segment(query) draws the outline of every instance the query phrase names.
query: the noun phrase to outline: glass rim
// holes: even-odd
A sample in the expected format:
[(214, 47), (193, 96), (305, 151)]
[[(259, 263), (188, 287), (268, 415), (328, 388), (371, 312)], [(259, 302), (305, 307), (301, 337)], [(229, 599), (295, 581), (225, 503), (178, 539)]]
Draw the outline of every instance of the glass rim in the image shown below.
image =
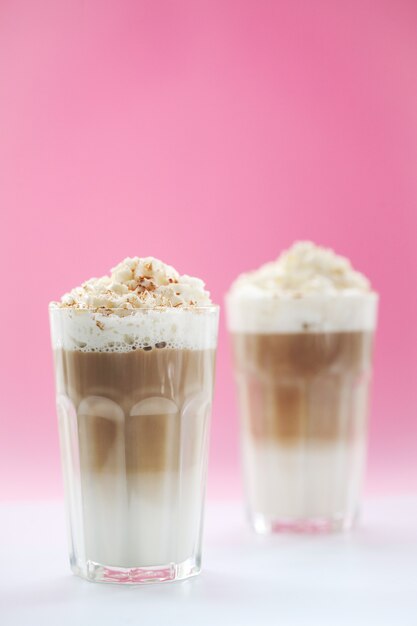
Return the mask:
[(254, 297), (250, 295), (235, 293), (230, 291), (225, 294), (224, 298), (227, 302), (233, 300), (236, 302), (261, 304), (270, 303), (284, 304), (293, 303), (301, 304), (306, 302), (317, 301), (343, 301), (347, 303), (353, 300), (379, 300), (380, 296), (379, 292), (373, 290), (365, 292), (352, 292), (347, 294), (343, 292), (339, 293), (322, 294), (316, 293), (308, 293), (298, 297), (291, 296), (285, 297), (277, 296), (269, 293), (261, 296)]
[(117, 307), (79, 308), (68, 306), (61, 306), (58, 301), (51, 301), (48, 305), (48, 311), (71, 312), (78, 314), (99, 314), (107, 316), (114, 314), (122, 313), (126, 315), (142, 313), (153, 311), (161, 313), (177, 311), (196, 312), (212, 312), (220, 310), (220, 305), (215, 303), (207, 305), (202, 305), (198, 306), (194, 305), (180, 306), (170, 306), (139, 307), (133, 308)]

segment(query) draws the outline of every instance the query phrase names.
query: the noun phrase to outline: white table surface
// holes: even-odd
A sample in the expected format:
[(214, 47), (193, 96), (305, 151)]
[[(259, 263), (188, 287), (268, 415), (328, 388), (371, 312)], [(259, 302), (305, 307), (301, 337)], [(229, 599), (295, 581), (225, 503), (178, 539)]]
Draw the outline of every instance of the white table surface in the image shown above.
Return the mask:
[(95, 625), (99, 626), (132, 624), (139, 625), (190, 624), (220, 626), (224, 624), (262, 626), (320, 625), (343, 626), (417, 626), (417, 495), (368, 500), (365, 505), (360, 527), (350, 535), (258, 537), (246, 527), (240, 503), (207, 503), (203, 572), (199, 577), (177, 583), (127, 587), (89, 583), (72, 575), (67, 564), (66, 540), (62, 502), (0, 504), (0, 626), (29, 625), (64, 626)]

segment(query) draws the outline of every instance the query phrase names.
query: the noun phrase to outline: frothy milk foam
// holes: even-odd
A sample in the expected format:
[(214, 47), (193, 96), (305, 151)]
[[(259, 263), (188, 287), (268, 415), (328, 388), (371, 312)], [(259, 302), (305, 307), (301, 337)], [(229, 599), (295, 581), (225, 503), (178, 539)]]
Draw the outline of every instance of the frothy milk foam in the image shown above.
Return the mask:
[(209, 293), (205, 290), (203, 281), (186, 275), (181, 276), (171, 267), (152, 257), (143, 258), (126, 258), (114, 268), (109, 276), (89, 280), (62, 297), (61, 301), (50, 304), (52, 312), (57, 309), (61, 311), (60, 315), (51, 316), (52, 347), (85, 352), (93, 351), (122, 352), (138, 349), (164, 342), (173, 349), (214, 349), (217, 341), (217, 323), (214, 315), (212, 326), (201, 334), (201, 310), (212, 305)]
[(376, 293), (371, 290), (369, 282), (364, 276), (353, 269), (348, 259), (337, 255), (331, 250), (319, 247), (310, 242), (299, 242), (283, 254), (274, 262), (266, 264), (259, 269), (239, 276), (232, 286), (226, 297), (229, 329), (233, 332), (264, 333), (291, 333), (309, 331), (316, 332), (374, 330), (376, 324), (377, 304), (378, 298)]

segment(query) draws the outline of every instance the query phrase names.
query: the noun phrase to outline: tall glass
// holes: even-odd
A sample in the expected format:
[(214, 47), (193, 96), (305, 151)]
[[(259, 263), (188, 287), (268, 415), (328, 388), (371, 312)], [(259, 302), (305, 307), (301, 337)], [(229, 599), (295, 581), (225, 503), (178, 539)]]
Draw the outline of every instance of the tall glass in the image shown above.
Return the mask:
[(199, 573), (201, 565), (202, 522), (207, 463), (210, 416), (213, 390), (219, 307), (164, 309), (113, 310), (111, 314), (64, 308), (50, 304), (50, 318), (55, 367), (57, 405), (69, 535), (70, 564), (74, 573), (91, 581), (127, 583), (138, 583), (182, 579)]
[(241, 446), (248, 515), (253, 528), (260, 533), (279, 531), (323, 531), (350, 528), (355, 521), (359, 507), (366, 451), (368, 399), (371, 370), (373, 336), (376, 323), (377, 297), (375, 293), (347, 296), (321, 297), (313, 296), (296, 299), (242, 300), (232, 294), (227, 297), (228, 325), (232, 338), (241, 423)]

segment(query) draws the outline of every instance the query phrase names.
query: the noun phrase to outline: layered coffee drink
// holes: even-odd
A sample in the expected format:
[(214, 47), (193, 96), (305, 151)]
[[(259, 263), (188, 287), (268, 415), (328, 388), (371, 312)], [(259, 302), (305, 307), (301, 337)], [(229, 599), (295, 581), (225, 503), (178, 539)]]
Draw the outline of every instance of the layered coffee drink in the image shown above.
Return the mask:
[(201, 280), (178, 274), (174, 269), (153, 258), (128, 258), (112, 270), (111, 276), (89, 281), (49, 306), (56, 373), (57, 400), (70, 538), (70, 558), (73, 571), (90, 580), (132, 583), (180, 579), (195, 574), (200, 570), (202, 517), (218, 319), (218, 307), (212, 304)]
[(368, 392), (371, 370), (373, 336), (376, 323), (377, 295), (372, 291), (366, 278), (353, 270), (348, 260), (310, 243), (297, 243), (276, 261), (237, 279), (227, 297), (228, 325), (232, 336), (235, 372), (241, 417), (241, 440), (248, 513), (253, 527), (259, 532), (286, 530), (327, 530), (351, 527), (358, 513), (366, 451)]

